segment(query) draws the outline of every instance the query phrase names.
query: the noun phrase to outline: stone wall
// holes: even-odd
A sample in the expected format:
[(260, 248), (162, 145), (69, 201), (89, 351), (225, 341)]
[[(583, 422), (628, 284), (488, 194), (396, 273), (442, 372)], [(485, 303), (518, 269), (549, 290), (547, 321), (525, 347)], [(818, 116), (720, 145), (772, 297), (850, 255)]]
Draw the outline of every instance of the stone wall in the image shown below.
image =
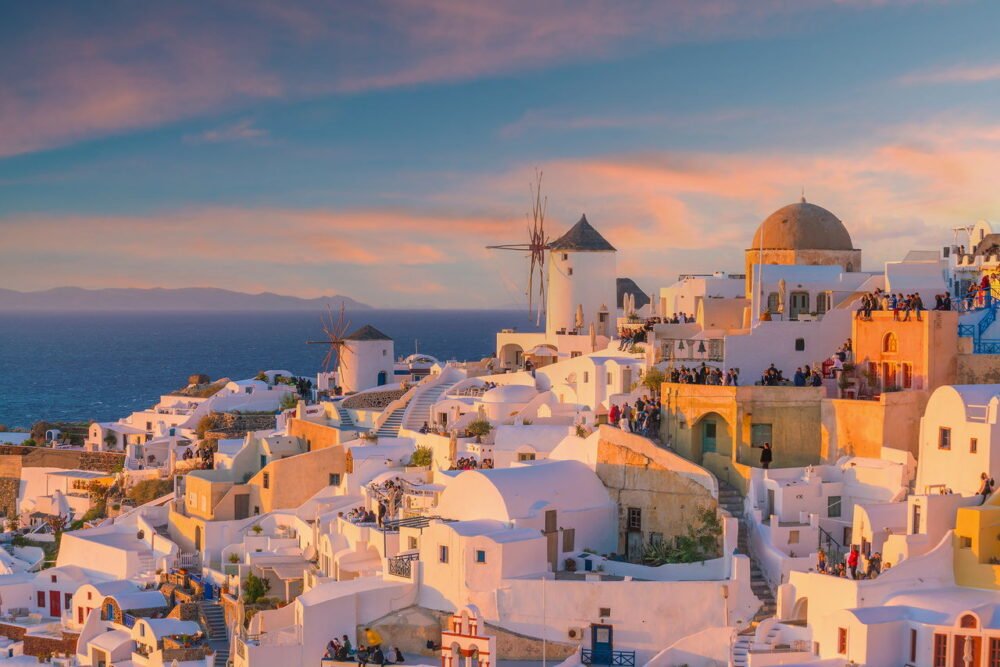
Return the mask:
[[(447, 629), (451, 613), (415, 606), (411, 606), (392, 613), (377, 620), (357, 627), (357, 637), (364, 637), (365, 627), (375, 628), (383, 638), (383, 648), (399, 647), (404, 654), (417, 654), (430, 657), (440, 657), (440, 650), (428, 650), (426, 644), (431, 640), (436, 646), (441, 640), (441, 632)], [(496, 636), (497, 658), (501, 660), (519, 660), (542, 661), (542, 639), (524, 635), (486, 624), (485, 634)], [(577, 648), (576, 644), (550, 641), (546, 641), (546, 656), (549, 660), (560, 661), (571, 655)]]
[(618, 554), (628, 553), (628, 508), (641, 509), (641, 531), (643, 545), (650, 542), (651, 533), (657, 533), (666, 541), (687, 533), (688, 526), (697, 522), (697, 513), (702, 509), (717, 508), (718, 504), (711, 490), (714, 486), (708, 472), (695, 466), (674, 453), (661, 449), (645, 438), (605, 425), (600, 427), (597, 456), (596, 472), (619, 507), (619, 537)]
[(216, 416), (216, 424), (210, 431), (206, 431), (205, 439), (222, 439), (243, 438), (248, 432), (274, 429), (276, 425), (276, 414), (251, 414), (221, 413)]
[(79, 634), (63, 631), (61, 639), (45, 636), (36, 636), (28, 634), (24, 635), (23, 654), (40, 658), (48, 657), (54, 655), (72, 655), (76, 653)]
[(957, 384), (1000, 384), (1000, 355), (982, 354), (969, 354), (958, 354)]

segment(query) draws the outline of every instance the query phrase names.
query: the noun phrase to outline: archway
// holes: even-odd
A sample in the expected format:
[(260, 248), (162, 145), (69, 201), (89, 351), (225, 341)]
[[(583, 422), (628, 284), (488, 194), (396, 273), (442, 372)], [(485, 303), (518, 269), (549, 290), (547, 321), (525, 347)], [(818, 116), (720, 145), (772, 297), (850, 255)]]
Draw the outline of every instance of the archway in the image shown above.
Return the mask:
[(202, 526), (195, 526), (194, 542), (195, 550), (199, 552), (202, 550)]
[(500, 368), (508, 368), (512, 370), (518, 370), (522, 367), (524, 359), (524, 350), (519, 344), (509, 343), (501, 347), (499, 358)]
[(732, 454), (732, 440), (728, 422), (719, 414), (714, 411), (701, 416), (692, 429), (692, 451), (696, 456), (696, 460), (700, 462), (704, 461), (705, 455), (717, 455), (729, 459)]
[(797, 600), (794, 605), (792, 611), (792, 615), (790, 621), (805, 624), (807, 620), (808, 608), (808, 598), (803, 597)]

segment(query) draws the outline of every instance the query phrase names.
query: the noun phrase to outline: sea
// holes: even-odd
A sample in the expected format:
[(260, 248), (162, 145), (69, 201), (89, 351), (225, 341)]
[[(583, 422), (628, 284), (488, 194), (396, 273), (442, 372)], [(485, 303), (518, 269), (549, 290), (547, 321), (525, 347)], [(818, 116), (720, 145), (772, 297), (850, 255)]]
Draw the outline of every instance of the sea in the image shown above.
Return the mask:
[[(0, 423), (10, 428), (30, 427), (36, 421), (113, 421), (156, 403), (161, 395), (185, 386), (190, 375), (198, 373), (241, 380), (266, 369), (282, 369), (313, 378), (320, 369), (327, 347), (306, 344), (306, 340), (324, 340), (322, 311), (247, 312), (0, 312)], [(494, 353), (496, 332), (504, 328), (537, 332), (536, 320), (524, 310), (367, 310), (346, 313), (352, 330), (368, 323), (394, 339), (396, 357), (418, 351), (445, 360), (475, 360)]]

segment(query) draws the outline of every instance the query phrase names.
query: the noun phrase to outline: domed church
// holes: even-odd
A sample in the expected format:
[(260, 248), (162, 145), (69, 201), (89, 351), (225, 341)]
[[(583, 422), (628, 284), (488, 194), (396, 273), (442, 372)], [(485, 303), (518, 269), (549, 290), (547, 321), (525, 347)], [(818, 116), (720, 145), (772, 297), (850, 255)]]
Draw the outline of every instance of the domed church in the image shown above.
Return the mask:
[(850, 235), (841, 220), (825, 208), (809, 203), (803, 197), (801, 201), (782, 207), (766, 218), (757, 229), (750, 248), (745, 251), (747, 294), (752, 293), (753, 267), (759, 264), (792, 265), (839, 265), (847, 272), (861, 271), (861, 250), (854, 248)]

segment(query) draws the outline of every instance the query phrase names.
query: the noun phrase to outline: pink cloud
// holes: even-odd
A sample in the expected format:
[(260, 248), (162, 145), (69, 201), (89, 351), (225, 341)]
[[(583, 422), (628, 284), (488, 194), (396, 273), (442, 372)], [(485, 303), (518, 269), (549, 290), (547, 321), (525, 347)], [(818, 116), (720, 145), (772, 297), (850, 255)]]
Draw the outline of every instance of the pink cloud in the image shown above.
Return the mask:
[(903, 76), (898, 81), (903, 85), (965, 84), (986, 82), (1000, 80), (1000, 63), (987, 63), (976, 65), (966, 65), (913, 72)]
[(255, 126), (252, 119), (243, 119), (238, 121), (188, 137), (187, 140), (192, 143), (214, 143), (247, 142), (259, 143), (267, 138), (269, 132)]

